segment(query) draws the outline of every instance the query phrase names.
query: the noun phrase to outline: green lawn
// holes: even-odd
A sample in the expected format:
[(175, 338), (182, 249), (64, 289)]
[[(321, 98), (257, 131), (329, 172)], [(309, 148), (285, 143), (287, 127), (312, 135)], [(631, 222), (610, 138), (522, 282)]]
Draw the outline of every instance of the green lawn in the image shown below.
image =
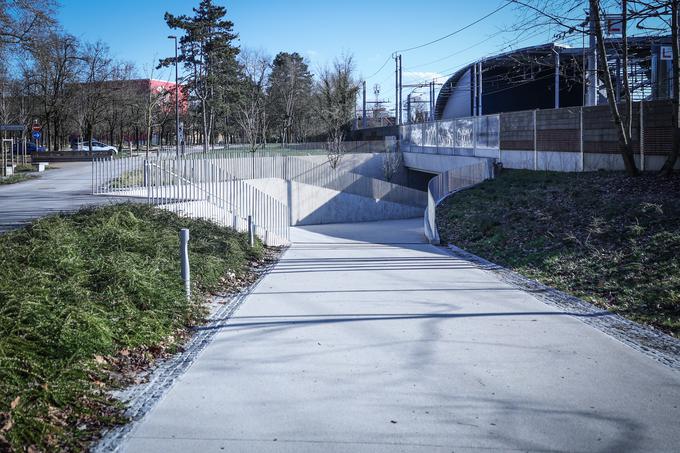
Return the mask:
[(0, 176), (0, 185), (5, 185), (14, 184), (22, 182), (38, 177), (37, 174), (26, 172), (19, 172), (13, 174), (9, 176), (4, 177)]
[(640, 322), (652, 325), (676, 336), (680, 333), (680, 174), (667, 179), (649, 175), (633, 178), (614, 172), (578, 173), (563, 173), (505, 170), (498, 178), (452, 196), (438, 208), (437, 220), (443, 242), (451, 243), (494, 262), (511, 268), (522, 274)]
[[(143, 205), (126, 204), (87, 210), (74, 214), (48, 217), (29, 226), (0, 236), (0, 403), (0, 450), (24, 451), (31, 446), (42, 451), (83, 450), (98, 436), (102, 427), (123, 421), (121, 405), (110, 397), (110, 390), (128, 384), (136, 372), (147, 367), (158, 357), (173, 351), (186, 340), (192, 326), (202, 321), (205, 314), (205, 297), (211, 292), (237, 289), (244, 280), (255, 278), (250, 265), (262, 259), (264, 250), (260, 242), (251, 250), (246, 235), (204, 221), (181, 218), (169, 212)], [(179, 275), (178, 230), (184, 226), (191, 230), (190, 252), (193, 290), (193, 298), (187, 301)]]

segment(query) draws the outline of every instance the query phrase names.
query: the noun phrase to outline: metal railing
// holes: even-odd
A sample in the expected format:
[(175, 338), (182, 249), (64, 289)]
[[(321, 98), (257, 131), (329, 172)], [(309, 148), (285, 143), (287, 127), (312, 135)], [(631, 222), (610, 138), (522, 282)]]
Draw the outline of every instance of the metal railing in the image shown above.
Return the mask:
[(436, 208), (439, 203), (451, 194), (479, 183), (487, 179), (493, 178), (493, 168), (490, 160), (480, 160), (480, 162), (473, 164), (451, 169), (431, 179), (428, 185), (427, 202), (427, 206), (424, 217), (424, 228), (425, 234), (429, 241), (434, 244), (439, 244), (440, 239), (436, 222)]
[[(212, 180), (222, 174), (229, 179), (249, 180), (271, 178), (277, 178), (354, 194), (360, 196), (414, 206), (426, 206), (427, 200), (425, 192), (392, 183), (379, 179), (360, 175), (343, 166), (333, 169), (327, 161), (314, 162), (295, 156), (278, 154), (239, 152), (232, 152), (228, 154), (205, 154), (198, 153), (180, 158), (182, 169), (182, 176), (194, 183), (201, 183)], [(92, 178), (92, 194), (112, 194), (124, 192), (129, 196), (145, 197), (145, 189), (144, 156), (140, 155), (117, 159), (93, 159)], [(173, 154), (158, 154), (150, 162), (171, 162), (176, 160)], [(210, 172), (210, 167), (216, 167), (225, 171), (216, 176)]]
[(206, 219), (223, 226), (228, 226), (240, 231), (248, 231), (248, 216), (252, 217), (255, 227), (255, 233), (267, 245), (279, 246), (288, 244), (290, 240), (289, 210), (287, 204), (280, 201), (256, 188), (244, 181), (233, 178), (224, 170), (211, 165), (209, 161), (203, 161), (206, 176), (202, 182), (196, 182), (191, 179), (191, 171), (196, 168), (183, 159), (166, 159), (155, 161), (147, 161), (144, 165), (144, 173), (146, 177), (146, 190), (147, 202), (188, 217)]

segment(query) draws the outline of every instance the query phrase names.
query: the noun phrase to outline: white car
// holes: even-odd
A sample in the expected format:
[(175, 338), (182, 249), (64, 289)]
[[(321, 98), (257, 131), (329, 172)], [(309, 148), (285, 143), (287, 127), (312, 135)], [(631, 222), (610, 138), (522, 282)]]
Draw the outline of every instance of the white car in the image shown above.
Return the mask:
[[(109, 145), (93, 140), (92, 143), (92, 152), (102, 152), (111, 151), (115, 154), (119, 153), (118, 152), (117, 148), (113, 146)], [(89, 141), (84, 142), (78, 142), (76, 151), (90, 151)]]

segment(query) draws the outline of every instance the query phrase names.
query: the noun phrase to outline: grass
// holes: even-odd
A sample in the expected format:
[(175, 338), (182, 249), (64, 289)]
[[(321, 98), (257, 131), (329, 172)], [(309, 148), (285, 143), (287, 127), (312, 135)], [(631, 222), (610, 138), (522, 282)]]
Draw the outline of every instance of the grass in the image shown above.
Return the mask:
[[(178, 348), (194, 326), (205, 317), (205, 297), (207, 293), (233, 289), (233, 281), (250, 274), (250, 263), (261, 260), (264, 250), (260, 243), (251, 249), (244, 234), (203, 221), (186, 219), (149, 206), (125, 204), (81, 211), (72, 215), (60, 215), (42, 219), (25, 228), (0, 236), (0, 409), (0, 451), (83, 450), (98, 437), (102, 427), (123, 422), (121, 405), (110, 396), (110, 391), (128, 383), (139, 367), (147, 366), (158, 356)], [(190, 251), (193, 297), (187, 301), (179, 275), (178, 252), (178, 230), (185, 227), (191, 230)]]
[(137, 170), (128, 171), (123, 173), (118, 177), (111, 180), (109, 184), (110, 187), (138, 187), (143, 185), (144, 181), (144, 169), (135, 169)]
[(675, 336), (680, 335), (680, 174), (664, 179), (651, 174), (633, 178), (614, 172), (580, 173), (561, 173), (506, 170), (498, 178), (452, 196), (438, 207), (437, 218), (442, 240), (456, 245), (489, 260), (513, 269), (524, 275), (637, 321), (654, 326)]
[(5, 185), (14, 184), (22, 182), (38, 177), (37, 175), (25, 172), (18, 172), (20, 173), (15, 173), (9, 176), (3, 177), (0, 176), (0, 185)]
[(15, 173), (28, 173), (33, 172), (35, 171), (32, 165), (28, 164), (18, 164), (14, 169)]

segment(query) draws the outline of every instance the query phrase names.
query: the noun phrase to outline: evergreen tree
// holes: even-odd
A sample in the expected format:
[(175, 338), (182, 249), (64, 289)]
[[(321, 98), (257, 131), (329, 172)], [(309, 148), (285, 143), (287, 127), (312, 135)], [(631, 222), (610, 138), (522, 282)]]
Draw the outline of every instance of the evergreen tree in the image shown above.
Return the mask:
[(272, 126), (277, 132), (282, 143), (289, 143), (300, 139), (299, 133), (300, 129), (299, 123), (305, 119), (305, 113), (310, 109), (312, 86), (312, 76), (306, 63), (298, 53), (280, 52), (274, 59), (268, 87), (268, 104)]
[[(239, 49), (232, 42), (238, 37), (233, 31), (233, 22), (226, 19), (227, 12), (225, 7), (215, 5), (212, 0), (201, 0), (199, 6), (193, 9), (193, 16), (182, 15), (176, 16), (170, 13), (165, 14), (165, 21), (171, 29), (181, 30), (184, 34), (178, 38), (180, 49), (178, 60), (184, 67), (186, 74), (184, 82), (186, 95), (200, 104), (203, 146), (205, 153), (213, 136), (216, 117), (228, 111), (229, 98), (235, 95), (231, 87), (235, 87), (238, 70), (236, 59)], [(172, 65), (175, 61), (174, 57), (161, 59), (159, 67)]]

